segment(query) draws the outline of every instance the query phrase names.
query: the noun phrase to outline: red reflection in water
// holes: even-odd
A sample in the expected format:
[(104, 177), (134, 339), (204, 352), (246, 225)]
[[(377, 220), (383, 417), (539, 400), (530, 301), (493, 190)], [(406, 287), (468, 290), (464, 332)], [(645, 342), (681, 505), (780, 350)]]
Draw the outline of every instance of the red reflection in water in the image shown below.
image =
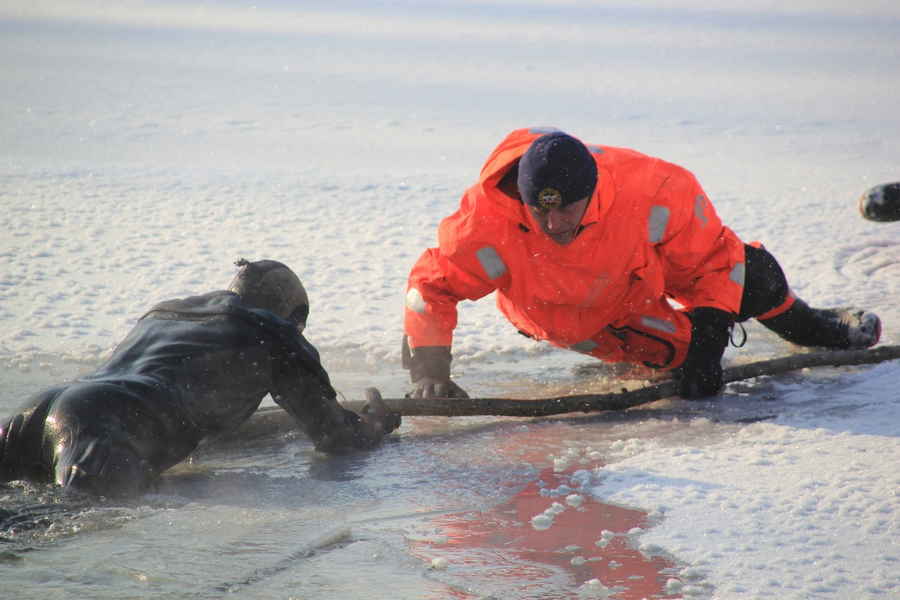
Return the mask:
[[(576, 507), (566, 504), (566, 495), (541, 495), (541, 480), (547, 490), (556, 490), (562, 485), (573, 486), (570, 476), (576, 469), (592, 468), (582, 465), (557, 473), (548, 468), (509, 501), (488, 511), (461, 513), (443, 516), (430, 522), (429, 527), (438, 531), (446, 540), (412, 542), (412, 553), (430, 562), (433, 558), (445, 558), (450, 568), (464, 577), (490, 579), (492, 589), (505, 588), (504, 581), (518, 593), (506, 597), (578, 598), (577, 588), (594, 578), (609, 590), (609, 597), (621, 600), (676, 597), (664, 592), (665, 581), (671, 577), (660, 572), (674, 565), (662, 559), (646, 557), (630, 546), (626, 533), (635, 528), (647, 528), (647, 513), (604, 504), (584, 494), (582, 504)], [(554, 501), (566, 507), (553, 518), (550, 528), (540, 530), (533, 528), (531, 519), (552, 506)], [(454, 598), (474, 598), (480, 596), (457, 589), (447, 591)], [(597, 545), (604, 530), (614, 533), (602, 547)]]

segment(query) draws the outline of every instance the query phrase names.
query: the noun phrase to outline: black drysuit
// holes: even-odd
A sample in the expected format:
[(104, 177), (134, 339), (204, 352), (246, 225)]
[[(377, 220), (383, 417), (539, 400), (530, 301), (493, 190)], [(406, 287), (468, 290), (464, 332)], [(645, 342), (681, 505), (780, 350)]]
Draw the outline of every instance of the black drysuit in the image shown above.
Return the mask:
[(236, 428), (256, 410), (267, 393), (293, 417), (321, 451), (336, 451), (370, 445), (370, 440), (361, 432), (359, 416), (341, 407), (315, 349), (299, 332), (295, 325), (265, 310), (244, 307), (239, 296), (226, 290), (158, 304), (143, 316), (106, 362), (92, 373), (36, 394), (0, 426), (0, 481), (19, 479), (47, 482), (99, 494), (125, 494), (141, 491), (162, 472), (187, 457), (203, 439)]

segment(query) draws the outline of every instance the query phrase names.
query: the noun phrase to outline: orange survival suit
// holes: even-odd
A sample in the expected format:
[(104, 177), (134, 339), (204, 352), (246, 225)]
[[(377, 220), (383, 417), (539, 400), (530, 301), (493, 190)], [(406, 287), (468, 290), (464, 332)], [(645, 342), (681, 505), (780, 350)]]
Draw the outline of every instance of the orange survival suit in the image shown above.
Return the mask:
[[(439, 247), (426, 250), (414, 265), (408, 280), (404, 325), (409, 347), (450, 346), (457, 321), (457, 303), (463, 299), (476, 300), (496, 290), (498, 308), (523, 334), (608, 361), (641, 363), (656, 368), (670, 369), (682, 365), (690, 342), (691, 324), (683, 310), (709, 306), (735, 314), (739, 313), (744, 283), (744, 243), (724, 225), (693, 175), (681, 167), (628, 149), (587, 145), (598, 167), (598, 181), (583, 217), (578, 235), (567, 245), (559, 245), (539, 229), (508, 176), (534, 140), (550, 130), (533, 128), (513, 130), (492, 152), (482, 169), (479, 181), (465, 192), (458, 210), (439, 224)], [(677, 311), (668, 300), (673, 299), (684, 308)]]

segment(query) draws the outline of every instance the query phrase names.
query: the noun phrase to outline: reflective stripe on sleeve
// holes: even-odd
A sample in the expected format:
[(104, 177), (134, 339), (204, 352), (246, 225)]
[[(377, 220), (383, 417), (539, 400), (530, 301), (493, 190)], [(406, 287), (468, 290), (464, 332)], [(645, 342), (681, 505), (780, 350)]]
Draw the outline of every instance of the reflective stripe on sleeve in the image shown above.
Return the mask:
[(507, 267), (495, 249), (491, 246), (484, 246), (476, 252), (476, 256), (487, 277), (492, 280), (499, 278), (507, 272)]
[(664, 206), (657, 205), (652, 207), (648, 224), (648, 234), (650, 243), (656, 243), (660, 242), (666, 230), (670, 214), (670, 209)]
[(643, 316), (641, 319), (642, 324), (650, 328), (665, 332), (674, 334), (676, 331), (676, 325), (666, 320), (647, 316)]
[(424, 314), (426, 310), (426, 304), (419, 290), (415, 288), (410, 288), (406, 295), (405, 303), (407, 308), (419, 314)]
[(745, 262), (739, 262), (734, 265), (731, 271), (729, 276), (732, 281), (743, 287), (745, 284)]

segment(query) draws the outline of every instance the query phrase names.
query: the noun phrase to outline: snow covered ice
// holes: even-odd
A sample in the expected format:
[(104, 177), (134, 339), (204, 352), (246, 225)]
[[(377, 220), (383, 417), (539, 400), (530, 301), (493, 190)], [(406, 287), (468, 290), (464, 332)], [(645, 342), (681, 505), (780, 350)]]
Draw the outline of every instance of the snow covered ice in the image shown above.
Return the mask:
[[(280, 259), (295, 268), (311, 295), (308, 334), (345, 397), (360, 397), (365, 385), (376, 384), (387, 398), (403, 394), (407, 375), (399, 366), (403, 291), (407, 272), (476, 175), (486, 155), (510, 129), (532, 125), (555, 125), (590, 142), (635, 148), (682, 165), (695, 173), (726, 223), (747, 241), (760, 239), (780, 260), (796, 293), (816, 306), (864, 306), (883, 317), (883, 344), (900, 344), (900, 223), (871, 223), (860, 218), (855, 201), (868, 187), (900, 178), (900, 6), (895, 2), (647, 1), (629, 4), (564, 1), (331, 2), (67, 1), (11, 1), (0, 6), (0, 59), (4, 83), (0, 106), (0, 409), (11, 414), (35, 373), (51, 383), (97, 364), (153, 302), (225, 287), (238, 257)], [(606, 464), (581, 473), (578, 488), (544, 498), (548, 509), (525, 526), (553, 530), (556, 511), (577, 511), (586, 497), (647, 512), (652, 523), (627, 537), (642, 552), (675, 562), (666, 593), (687, 598), (900, 598), (900, 366), (896, 361), (871, 367), (820, 371), (730, 386), (719, 402), (669, 403), (676, 420), (591, 424), (604, 432), (591, 451), (554, 449), (540, 466), (567, 468), (589, 453)], [(473, 396), (566, 383), (585, 358), (533, 343), (516, 333), (488, 299), (462, 305), (454, 343), (454, 374)], [(727, 362), (786, 353), (791, 349), (751, 326), (749, 348), (728, 350)], [(622, 598), (628, 592), (595, 579), (571, 585), (573, 596)], [(435, 570), (451, 578), (455, 563), (434, 557)], [(728, 418), (750, 409), (755, 422)], [(597, 528), (596, 545), (613, 538)]]

